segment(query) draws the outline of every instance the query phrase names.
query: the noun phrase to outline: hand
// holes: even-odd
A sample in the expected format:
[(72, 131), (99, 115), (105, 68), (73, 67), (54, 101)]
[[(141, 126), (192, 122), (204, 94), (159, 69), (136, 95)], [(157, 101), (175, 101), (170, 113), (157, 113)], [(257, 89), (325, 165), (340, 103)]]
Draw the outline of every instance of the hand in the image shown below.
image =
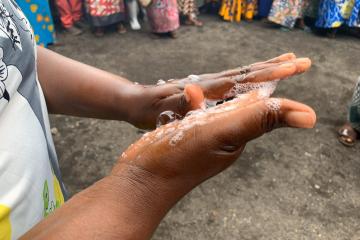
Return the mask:
[(264, 83), (275, 80), (280, 80), (304, 72), (310, 67), (311, 63), (309, 59), (303, 58), (297, 59), (295, 55), (291, 53), (287, 53), (273, 59), (263, 62), (256, 63), (248, 66), (225, 71), (218, 73), (198, 75), (191, 75), (186, 78), (159, 82), (161, 85), (149, 86), (139, 86), (138, 91), (135, 91), (134, 103), (135, 106), (129, 117), (129, 122), (140, 128), (154, 128), (156, 125), (156, 120), (160, 113), (170, 110), (180, 116), (184, 116), (188, 112), (195, 109), (201, 108), (201, 103), (195, 99), (191, 100), (183, 90), (186, 84), (196, 84), (203, 90), (205, 99), (219, 101), (228, 98), (233, 98), (236, 94), (234, 88), (237, 84), (252, 83)]
[[(314, 126), (316, 119), (314, 111), (306, 105), (285, 99), (268, 98), (268, 89), (256, 89), (259, 85), (254, 90), (245, 83), (240, 82), (240, 90), (221, 92), (221, 88), (214, 87), (213, 96), (219, 96), (225, 92), (230, 98), (232, 94), (243, 93), (232, 100), (217, 106), (193, 112), (182, 119), (166, 124), (152, 132), (146, 134), (138, 141), (127, 149), (109, 175), (73, 197), (69, 201), (26, 234), (23, 239), (54, 239), (60, 236), (71, 239), (91, 239), (99, 236), (103, 239), (149, 239), (159, 223), (166, 213), (179, 199), (193, 188), (208, 178), (217, 174), (233, 163), (239, 157), (247, 142), (277, 127), (285, 127), (310, 128)], [(299, 71), (306, 70), (310, 65), (309, 59), (297, 60), (286, 66), (271, 67), (261, 70), (261, 74), (257, 73), (248, 78), (252, 71), (244, 78), (254, 83), (259, 79), (263, 81), (281, 78), (292, 75)], [(187, 80), (176, 80), (179, 86), (183, 85), (186, 102), (196, 109), (209, 95), (205, 92), (217, 84), (186, 85)], [(200, 78), (209, 79), (223, 87), (222, 80), (217, 81), (217, 76), (240, 76), (231, 74), (233, 70), (217, 74), (203, 75)], [(272, 64), (274, 63), (261, 63), (256, 67)], [(266, 84), (259, 86), (270, 87)]]
[[(112, 175), (119, 176), (124, 176), (130, 171), (136, 176), (134, 181), (146, 184), (148, 182), (152, 183), (149, 188), (163, 199), (170, 199), (173, 205), (181, 197), (203, 181), (219, 173), (232, 164), (241, 154), (247, 142), (252, 140), (275, 128), (283, 127), (306, 128), (312, 128), (316, 121), (315, 112), (308, 106), (291, 100), (263, 97), (261, 90), (255, 90), (242, 95), (230, 101), (205, 110), (199, 110), (181, 120), (174, 121), (146, 134), (123, 154), (117, 165), (113, 170)], [(190, 101), (202, 97), (202, 91), (190, 84), (185, 90), (189, 93)], [(147, 176), (151, 176), (151, 181), (147, 181)]]

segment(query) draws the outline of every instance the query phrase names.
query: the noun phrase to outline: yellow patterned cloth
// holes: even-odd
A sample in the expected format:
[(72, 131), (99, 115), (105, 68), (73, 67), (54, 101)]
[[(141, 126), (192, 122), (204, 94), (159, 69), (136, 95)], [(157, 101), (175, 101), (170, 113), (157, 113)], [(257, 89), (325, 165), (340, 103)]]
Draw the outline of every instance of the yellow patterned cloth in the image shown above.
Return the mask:
[(247, 20), (252, 20), (254, 16), (255, 14), (256, 16), (257, 5), (257, 1), (255, 0), (223, 0), (222, 3), (219, 13), (220, 16), (226, 21), (233, 21), (240, 22), (242, 18), (246, 19)]
[(46, 46), (52, 43), (54, 43), (55, 39), (54, 26), (49, 5), (48, 0), (18, 0), (16, 1), (28, 19), (34, 30), (36, 43), (39, 45)]

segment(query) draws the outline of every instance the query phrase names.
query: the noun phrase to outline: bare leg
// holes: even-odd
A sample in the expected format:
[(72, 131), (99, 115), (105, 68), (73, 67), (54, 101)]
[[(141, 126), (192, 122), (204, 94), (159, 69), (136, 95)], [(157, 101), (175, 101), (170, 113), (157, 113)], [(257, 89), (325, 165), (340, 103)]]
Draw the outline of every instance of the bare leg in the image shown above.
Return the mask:
[(103, 28), (101, 27), (96, 27), (94, 33), (95, 36), (98, 37), (103, 37), (105, 33)]
[(117, 26), (117, 31), (119, 34), (123, 34), (127, 32), (126, 28), (125, 27), (121, 21)]

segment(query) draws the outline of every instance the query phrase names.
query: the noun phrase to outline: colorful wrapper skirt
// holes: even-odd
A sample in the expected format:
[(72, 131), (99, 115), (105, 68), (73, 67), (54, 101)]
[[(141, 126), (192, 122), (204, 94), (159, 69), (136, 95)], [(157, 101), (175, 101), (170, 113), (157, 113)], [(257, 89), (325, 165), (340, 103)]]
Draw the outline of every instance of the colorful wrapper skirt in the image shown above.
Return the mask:
[(273, 22), (288, 28), (293, 28), (298, 18), (302, 18), (304, 14), (304, 10), (306, 9), (308, 2), (308, 0), (274, 0), (268, 19)]
[(89, 14), (91, 24), (96, 27), (104, 27), (113, 24), (118, 23), (125, 20), (126, 17), (125, 12), (125, 8), (124, 1), (122, 0), (86, 0), (87, 13)]
[(348, 119), (352, 127), (358, 131), (359, 133), (360, 131), (360, 76), (357, 83), (353, 94), (352, 101), (349, 108)]
[(222, 3), (219, 13), (220, 16), (226, 21), (233, 21), (240, 22), (243, 16), (246, 20), (252, 20), (255, 15), (256, 15), (257, 7), (257, 1), (255, 0), (223, 0)]
[(177, 0), (179, 11), (179, 12), (185, 16), (197, 15), (198, 11), (197, 9), (196, 2), (195, 0)]
[(147, 13), (149, 21), (151, 27), (153, 32), (158, 33), (163, 33), (170, 32), (174, 31), (180, 27), (179, 18), (179, 13), (177, 4), (176, 0), (153, 0), (149, 7), (147, 9)]
[(339, 27), (344, 24), (350, 27), (360, 27), (360, 0), (322, 0), (319, 5), (318, 18), (316, 22), (316, 26), (320, 28), (335, 28)]
[(31, 24), (34, 31), (36, 43), (39, 45), (47, 47), (50, 44), (54, 43), (55, 39), (55, 34), (53, 21), (50, 9), (48, 0), (18, 0), (17, 3), (20, 7)]

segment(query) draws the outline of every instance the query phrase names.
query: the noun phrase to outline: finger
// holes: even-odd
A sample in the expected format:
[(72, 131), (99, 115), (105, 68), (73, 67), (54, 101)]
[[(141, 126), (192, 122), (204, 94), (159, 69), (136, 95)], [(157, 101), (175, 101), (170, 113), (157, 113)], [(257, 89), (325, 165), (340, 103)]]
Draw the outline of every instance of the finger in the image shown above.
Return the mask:
[(271, 81), (286, 78), (296, 74), (297, 70), (297, 65), (294, 63), (285, 63), (278, 66), (276, 66), (249, 73), (248, 75), (235, 77), (234, 80), (237, 82), (245, 83), (250, 82), (255, 83)]
[(294, 60), (296, 59), (296, 55), (293, 53), (287, 53), (281, 55), (277, 57), (266, 61), (260, 62), (255, 63), (248, 66), (235, 68), (236, 69), (227, 70), (217, 74), (207, 74), (201, 75), (201, 80), (206, 80), (210, 78), (220, 78), (233, 76), (241, 74), (245, 74), (250, 72), (269, 67), (273, 66), (276, 64), (282, 63)]
[(266, 63), (277, 63), (285, 61), (293, 60), (296, 59), (296, 55), (293, 53), (287, 53), (283, 54), (279, 56), (272, 59), (266, 61)]
[(159, 114), (165, 111), (172, 111), (182, 116), (185, 116), (187, 112), (201, 108), (205, 108), (205, 98), (202, 90), (200, 86), (194, 84), (190, 84), (185, 86), (184, 90), (180, 93), (175, 94), (167, 97), (161, 100), (158, 105), (158, 110)]
[(294, 75), (302, 73), (306, 71), (310, 68), (311, 64), (311, 60), (307, 58), (300, 58), (295, 60), (289, 61), (282, 63), (265, 63), (254, 68), (251, 72), (247, 74), (239, 75), (232, 77), (225, 77), (217, 79), (204, 80), (198, 83), (202, 88), (204, 92), (205, 97), (209, 99), (213, 99), (218, 100), (222, 99), (227, 96), (227, 92), (231, 90), (237, 82), (240, 83), (253, 82), (253, 83), (270, 81), (274, 80), (287, 78)]
[(299, 59), (295, 59), (288, 61), (286, 61), (278, 63), (269, 63), (265, 62), (260, 64), (254, 65), (250, 67), (250, 72), (252, 72), (268, 68), (279, 66), (282, 64), (287, 63), (293, 63), (296, 65), (297, 69), (297, 74), (302, 73), (306, 71), (310, 68), (311, 64), (311, 60), (308, 58), (297, 58)]
[(202, 90), (200, 86), (194, 84), (190, 84), (185, 86), (184, 92), (187, 104), (189, 104), (192, 110), (202, 108), (206, 107), (204, 105), (205, 98)]
[(291, 100), (283, 99), (270, 98), (265, 100), (257, 101), (244, 108), (238, 108), (229, 113), (223, 114), (217, 121), (217, 125), (221, 120), (222, 126), (227, 126), (218, 131), (219, 138), (225, 142), (234, 144), (234, 146), (239, 146), (268, 132), (276, 128), (282, 127), (305, 128), (311, 128), (315, 125), (316, 119), (316, 115), (313, 109), (306, 105)]
[(169, 83), (167, 84), (152, 86), (150, 87), (151, 95), (161, 99), (172, 95), (177, 94), (182, 92), (182, 90), (183, 89), (179, 88), (178, 84), (173, 83)]

